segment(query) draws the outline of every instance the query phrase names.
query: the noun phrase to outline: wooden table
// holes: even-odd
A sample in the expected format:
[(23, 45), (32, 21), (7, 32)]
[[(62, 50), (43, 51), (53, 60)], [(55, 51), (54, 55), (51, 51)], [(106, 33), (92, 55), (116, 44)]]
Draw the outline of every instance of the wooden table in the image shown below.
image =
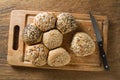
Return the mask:
[[(0, 80), (19, 80), (23, 79), (28, 80), (37, 80), (35, 79), (44, 80), (86, 80), (119, 80), (120, 78), (120, 0), (97, 0), (99, 1), (93, 0), (48, 0), (50, 1), (46, 0), (0, 0)], [(109, 25), (108, 44), (108, 56), (107, 54), (109, 65), (110, 63), (111, 71), (107, 72), (106, 71), (102, 72), (91, 72), (73, 71), (54, 70), (36, 69), (32, 68), (16, 67), (12, 67), (9, 65), (8, 65), (6, 60), (7, 52), (8, 33), (10, 17), (10, 14), (11, 10), (15, 10), (16, 9), (34, 10), (49, 11), (58, 11), (80, 13), (86, 14), (90, 10), (92, 10), (94, 14), (105, 15), (107, 15), (109, 20)]]

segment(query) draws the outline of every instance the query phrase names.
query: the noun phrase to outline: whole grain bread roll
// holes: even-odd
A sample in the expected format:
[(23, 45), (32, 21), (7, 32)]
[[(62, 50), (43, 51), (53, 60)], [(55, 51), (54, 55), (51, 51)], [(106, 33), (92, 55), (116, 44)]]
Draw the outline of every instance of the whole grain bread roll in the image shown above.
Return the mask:
[(22, 36), (23, 37), (23, 41), (27, 44), (29, 45), (39, 43), (37, 42), (41, 42), (42, 37), (42, 33), (39, 28), (38, 28), (32, 23), (28, 25), (24, 28)]
[(82, 32), (79, 32), (75, 34), (71, 43), (71, 49), (75, 54), (77, 56), (87, 56), (93, 54), (95, 51), (95, 44), (92, 38), (87, 34)]
[(71, 57), (67, 51), (63, 48), (58, 48), (53, 50), (52, 49), (49, 53), (48, 60), (48, 65), (51, 66), (62, 66), (66, 65), (70, 62), (71, 58)]
[(78, 27), (74, 18), (72, 15), (73, 14), (67, 13), (62, 13), (58, 15), (57, 18), (57, 28), (64, 34), (68, 33), (74, 30)]
[(34, 19), (34, 22), (37, 27), (42, 31), (45, 32), (43, 31), (47, 31), (51, 29), (55, 28), (56, 16), (52, 13), (44, 12), (40, 12), (42, 13), (37, 14)]
[(61, 46), (61, 45), (63, 41), (63, 37), (62, 33), (61, 33), (56, 29), (51, 30), (49, 31), (44, 33), (43, 36), (43, 42), (46, 47), (50, 49), (53, 49), (58, 47)]
[(47, 59), (49, 50), (42, 44), (36, 44), (38, 45), (27, 46), (25, 53), (25, 61), (29, 61), (30, 62), (34, 65), (38, 66), (42, 66), (46, 64), (47, 63)]

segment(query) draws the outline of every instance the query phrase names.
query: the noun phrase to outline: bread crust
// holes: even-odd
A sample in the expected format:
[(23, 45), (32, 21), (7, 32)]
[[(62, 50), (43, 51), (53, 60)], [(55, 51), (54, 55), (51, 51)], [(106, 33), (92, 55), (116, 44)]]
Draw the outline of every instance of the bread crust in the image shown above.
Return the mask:
[(62, 13), (58, 15), (57, 18), (57, 29), (58, 29), (63, 33), (61, 34), (66, 34), (74, 30), (78, 27), (74, 18), (72, 15), (73, 14), (67, 13)]
[(27, 44), (30, 45), (35, 44), (39, 42), (41, 42), (43, 32), (42, 34), (42, 31), (38, 30), (40, 29), (38, 28), (32, 23), (28, 25), (24, 28), (22, 36), (23, 37), (23, 41)]
[(48, 12), (50, 13), (46, 12), (42, 12), (38, 14), (37, 14), (34, 19), (34, 22), (37, 27), (42, 31), (44, 32), (49, 30), (55, 28), (56, 16), (52, 13)]
[(48, 65), (51, 66), (64, 66), (68, 64), (70, 62), (71, 58), (71, 57), (67, 51), (63, 48), (58, 48), (53, 50), (52, 49), (49, 53), (48, 60)]
[(46, 31), (43, 35), (43, 42), (46, 47), (50, 49), (53, 49), (58, 47), (61, 46), (61, 45), (63, 41), (63, 37), (62, 33), (57, 30), (58, 29), (54, 29), (52, 30), (51, 30), (47, 32)]
[(38, 45), (28, 46), (25, 52), (25, 60), (30, 62), (34, 65), (38, 66), (42, 66), (46, 64), (47, 63), (47, 59), (49, 50), (42, 44), (36, 44)]
[(87, 34), (83, 32), (79, 32), (75, 34), (71, 43), (71, 49), (75, 54), (77, 56), (87, 56), (93, 54), (95, 51), (95, 44), (92, 38)]

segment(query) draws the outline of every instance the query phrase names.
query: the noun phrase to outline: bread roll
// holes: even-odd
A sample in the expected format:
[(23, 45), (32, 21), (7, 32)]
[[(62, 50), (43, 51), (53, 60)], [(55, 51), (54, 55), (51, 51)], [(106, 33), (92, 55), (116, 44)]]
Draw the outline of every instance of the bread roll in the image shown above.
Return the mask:
[(34, 21), (35, 25), (42, 31), (47, 31), (53, 28), (55, 28), (56, 16), (52, 13), (43, 12), (39, 13), (39, 14), (35, 16)]
[(73, 14), (67, 13), (62, 13), (58, 15), (57, 18), (57, 28), (64, 34), (68, 33), (76, 29), (77, 27), (77, 25), (73, 16), (71, 15)]
[(42, 44), (36, 44), (38, 45), (28, 46), (25, 52), (25, 61), (28, 61), (33, 62), (31, 63), (37, 66), (42, 66), (46, 64), (47, 63), (47, 59), (49, 50)]
[(58, 47), (62, 44), (63, 38), (62, 32), (61, 34), (57, 29), (53, 29), (55, 30), (51, 30), (49, 31), (44, 33), (43, 36), (43, 42), (46, 47), (50, 49), (53, 49)]
[(48, 65), (51, 66), (62, 66), (66, 65), (70, 62), (71, 58), (69, 54), (65, 49), (61, 48), (57, 48), (57, 49), (52, 50), (49, 52), (48, 61)]
[(75, 34), (71, 43), (71, 49), (76, 55), (77, 56), (87, 56), (93, 54), (95, 51), (95, 44), (92, 38), (87, 34), (82, 32), (79, 32)]
[(39, 43), (37, 42), (41, 42), (42, 36), (42, 32), (38, 29), (40, 28), (37, 28), (33, 23), (28, 25), (24, 28), (23, 33), (23, 41), (29, 45)]

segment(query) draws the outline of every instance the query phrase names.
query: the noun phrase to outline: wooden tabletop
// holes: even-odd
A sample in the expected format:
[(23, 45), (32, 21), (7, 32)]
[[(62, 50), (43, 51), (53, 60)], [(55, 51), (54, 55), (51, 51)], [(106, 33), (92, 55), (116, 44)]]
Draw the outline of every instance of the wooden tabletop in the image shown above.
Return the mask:
[[(120, 0), (0, 0), (0, 80), (24, 80), (48, 80), (82, 80), (119, 80), (120, 78)], [(107, 72), (106, 71), (102, 72), (93, 72), (73, 71), (55, 70), (37, 69), (31, 68), (17, 67), (13, 67), (7, 64), (7, 52), (8, 34), (10, 18), (10, 12), (13, 10), (32, 10), (49, 11), (68, 12), (79, 13), (84, 14), (88, 13), (89, 10), (92, 10), (94, 15), (95, 14), (100, 15), (104, 15), (108, 16), (109, 23), (108, 46), (108, 56), (107, 54), (109, 64), (110, 64), (111, 71)]]

